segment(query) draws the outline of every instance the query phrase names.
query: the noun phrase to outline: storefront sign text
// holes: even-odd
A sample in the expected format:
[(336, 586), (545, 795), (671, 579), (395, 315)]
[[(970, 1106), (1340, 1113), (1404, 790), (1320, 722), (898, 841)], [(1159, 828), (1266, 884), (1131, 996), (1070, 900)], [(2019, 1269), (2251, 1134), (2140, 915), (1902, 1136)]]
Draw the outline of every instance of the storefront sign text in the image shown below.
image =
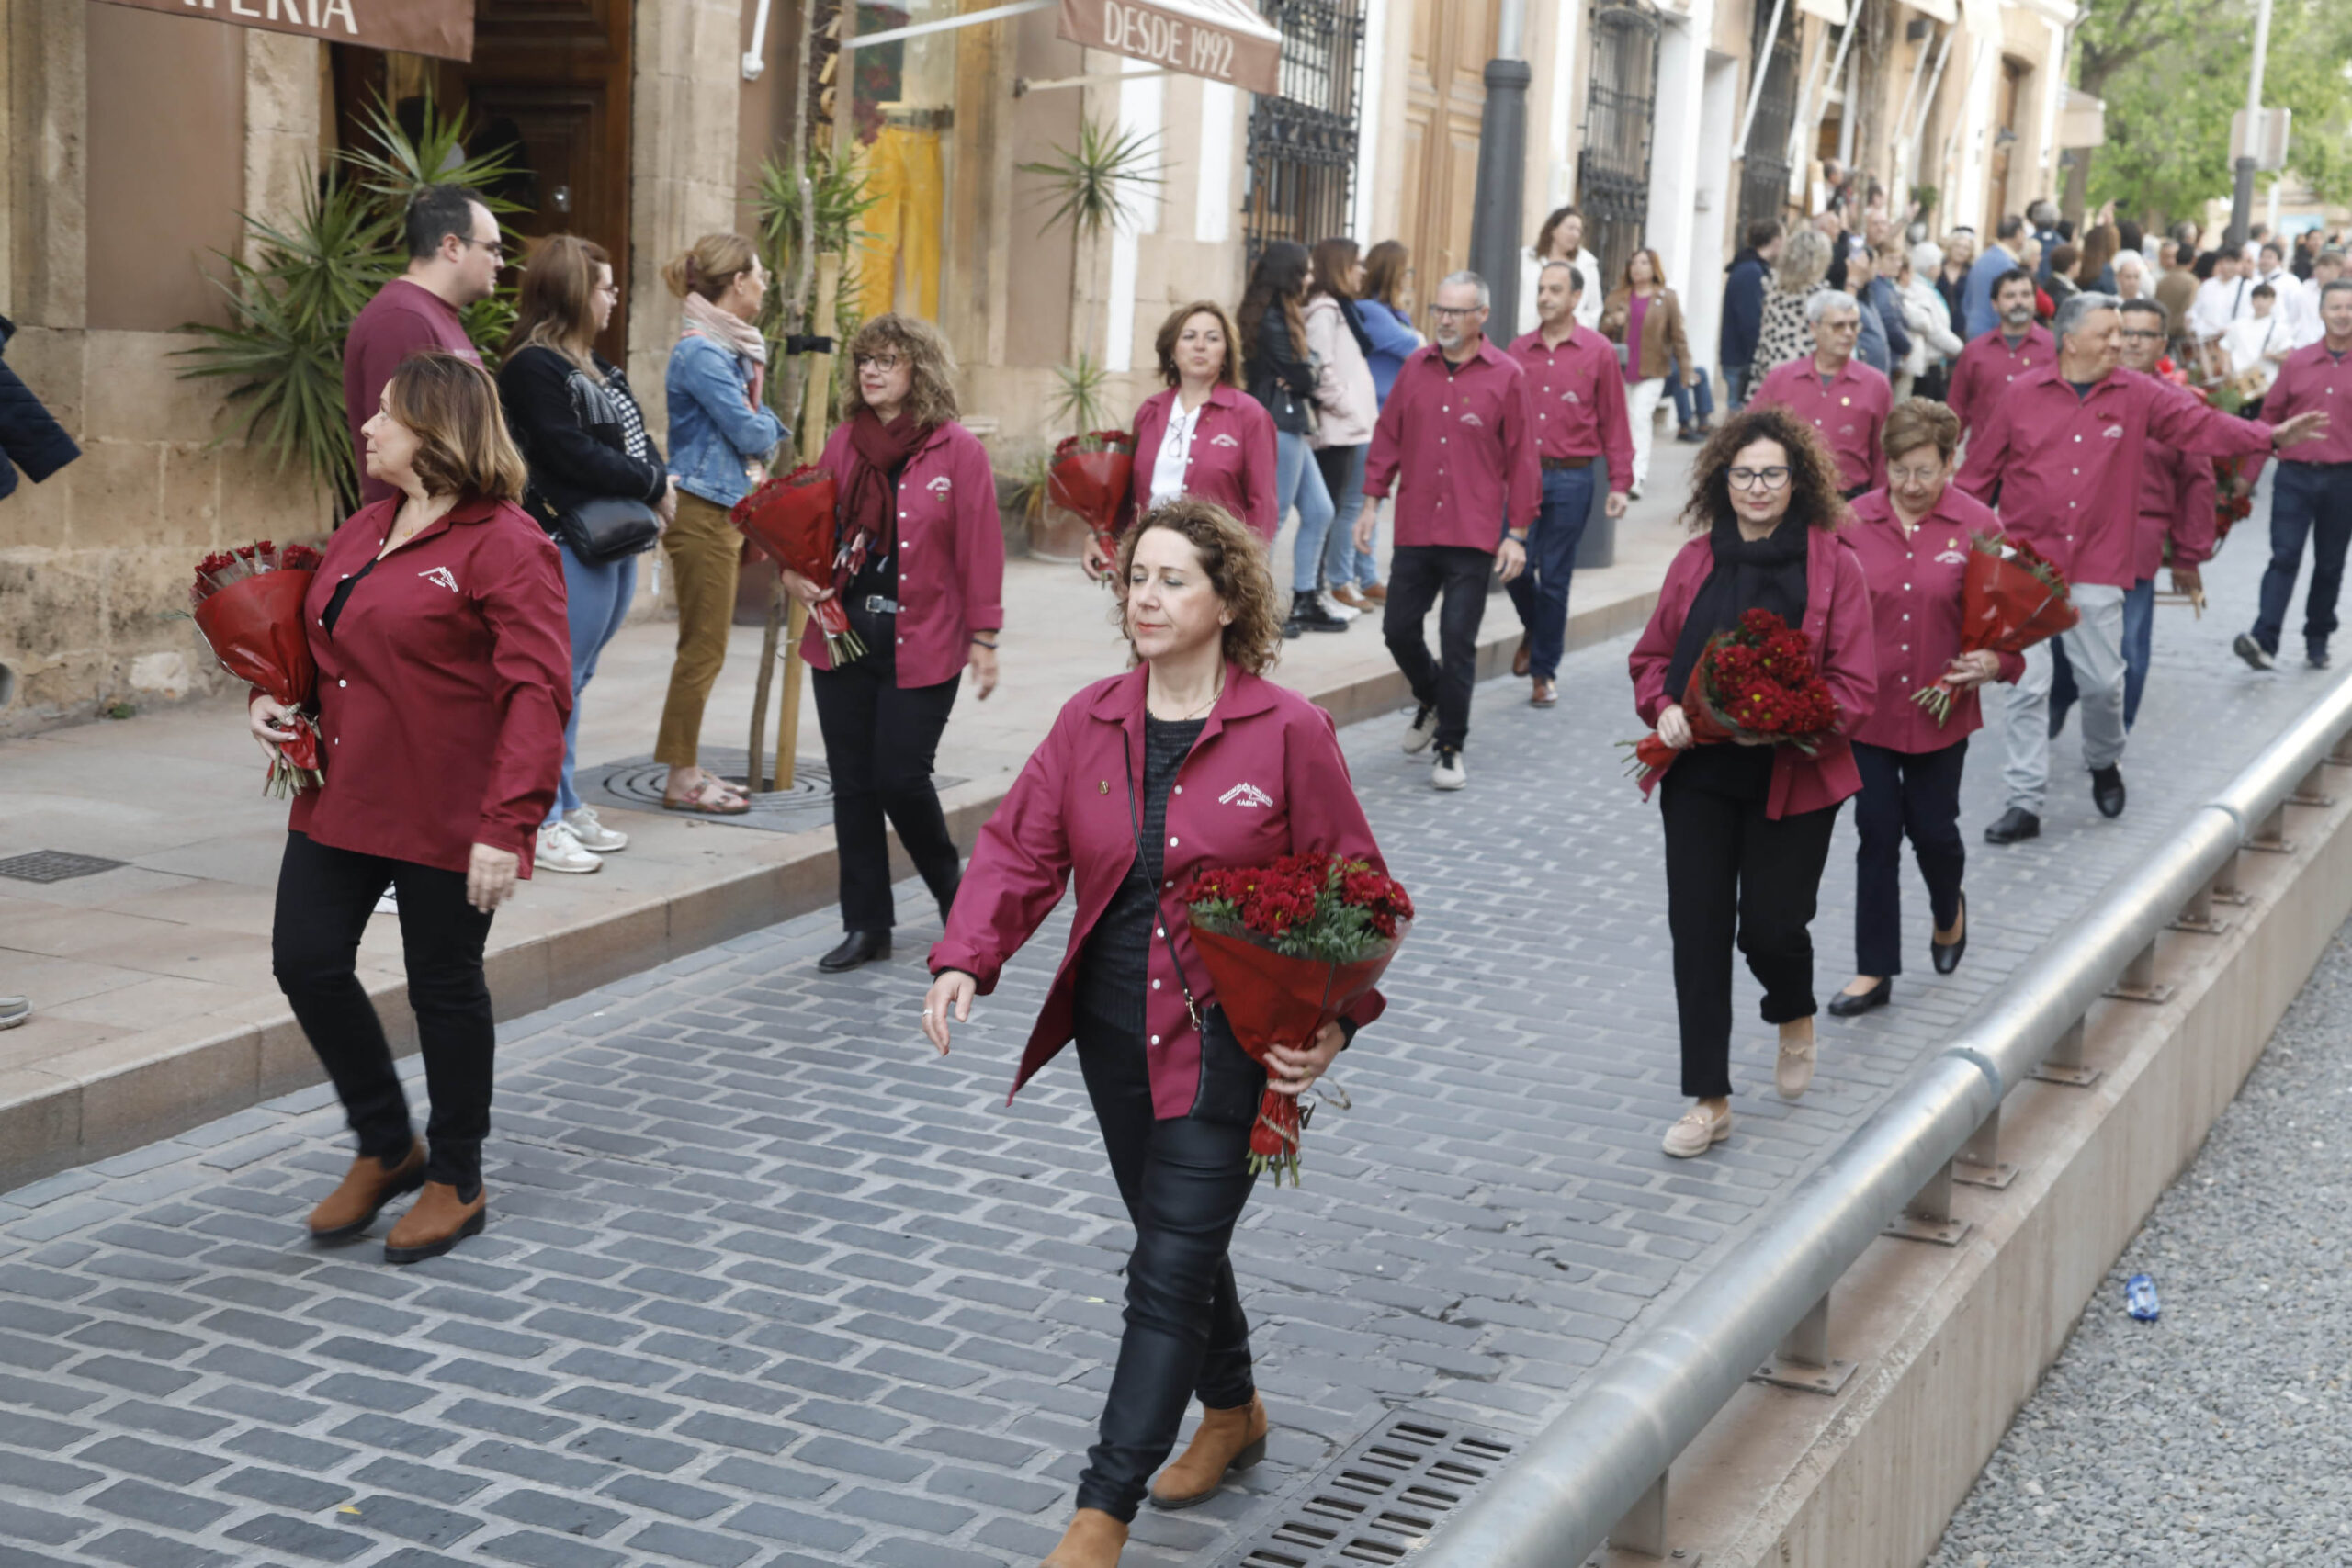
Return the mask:
[(471, 60), (474, 0), (106, 0), (111, 4), (168, 14), (198, 17), (226, 23), (393, 51), (464, 61)]

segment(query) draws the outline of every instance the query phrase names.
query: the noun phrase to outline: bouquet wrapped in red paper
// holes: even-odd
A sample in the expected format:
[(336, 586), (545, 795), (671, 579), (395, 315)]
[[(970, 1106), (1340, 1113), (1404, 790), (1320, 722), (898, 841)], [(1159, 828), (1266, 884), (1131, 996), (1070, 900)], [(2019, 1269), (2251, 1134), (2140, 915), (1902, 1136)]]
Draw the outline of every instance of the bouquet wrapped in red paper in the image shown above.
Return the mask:
[[(1710, 637), (1694, 664), (1680, 703), (1697, 745), (1747, 739), (1794, 746), (1809, 758), (1836, 729), (1841, 715), (1827, 685), (1815, 667), (1810, 638), (1769, 610), (1748, 610), (1736, 626)], [(1633, 750), (1627, 772), (1646, 785), (1667, 771), (1679, 753), (1654, 731), (1640, 740), (1618, 743)]]
[(189, 596), (191, 615), (218, 661), (234, 677), (262, 690), (294, 713), (291, 737), (279, 743), (266, 777), (265, 793), (283, 798), (323, 784), (317, 719), (308, 710), (315, 696), (316, 671), (303, 622), (302, 604), (322, 558), (308, 547), (260, 541), (231, 551), (209, 554), (198, 564)]
[[(788, 570), (827, 587), (834, 583), (837, 567), (836, 518), (838, 500), (836, 480), (828, 469), (804, 464), (786, 474), (767, 479), (731, 507), (729, 518), (754, 545)], [(851, 626), (837, 595), (812, 605), (810, 614), (823, 637), (830, 660), (835, 666), (858, 659), (866, 649)]]
[(1129, 491), (1134, 464), (1134, 440), (1129, 431), (1105, 430), (1068, 437), (1056, 445), (1048, 472), (1048, 500), (1081, 518), (1107, 555), (1115, 553), (1117, 539), (1116, 519)]
[[(1211, 869), (1199, 874), (1185, 895), (1193, 943), (1207, 965), (1235, 1041), (1263, 1066), (1272, 1046), (1303, 1048), (1377, 984), (1408, 931), (1414, 909), (1404, 888), (1367, 862), (1304, 852), (1257, 866)], [(1296, 1185), (1303, 1120), (1298, 1099), (1267, 1089), (1251, 1137), (1250, 1168), (1254, 1175), (1272, 1168), (1278, 1184), (1285, 1169)]]
[[(2069, 585), (2055, 566), (2024, 542), (1979, 533), (1972, 535), (1969, 558), (1963, 575), (1961, 650), (2016, 654), (2076, 625), (2080, 613), (2072, 604)], [(1948, 720), (1956, 691), (1940, 680), (1913, 694), (1912, 700), (1928, 710), (1941, 725)]]

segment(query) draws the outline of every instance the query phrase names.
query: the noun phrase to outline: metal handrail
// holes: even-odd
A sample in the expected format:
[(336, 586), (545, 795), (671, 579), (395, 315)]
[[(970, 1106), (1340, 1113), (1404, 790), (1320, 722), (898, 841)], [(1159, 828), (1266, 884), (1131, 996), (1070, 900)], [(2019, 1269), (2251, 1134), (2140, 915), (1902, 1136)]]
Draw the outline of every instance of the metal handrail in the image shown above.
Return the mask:
[(2074, 1040), (2092, 1002), (2120, 981), (2152, 985), (2155, 936), (2185, 910), (2207, 910), (2211, 895), (2232, 891), (2241, 848), (2281, 848), (2285, 805), (2315, 795), (2321, 769), (2331, 761), (2352, 765), (2352, 680), (2345, 680), (2279, 735), (2211, 801), (2192, 812), (2175, 839), (2111, 883), (2081, 919), (2016, 976), (1723, 1260), (1672, 1304), (1496, 1478), (1437, 1531), (1420, 1560), (1425, 1568), (1557, 1568), (1582, 1563), (1608, 1540), (1656, 1553), (1663, 1549), (1664, 1480), (1669, 1465), (1787, 1338), (1825, 1306), (1832, 1288), (1877, 1236), (1996, 1118), (2004, 1094)]

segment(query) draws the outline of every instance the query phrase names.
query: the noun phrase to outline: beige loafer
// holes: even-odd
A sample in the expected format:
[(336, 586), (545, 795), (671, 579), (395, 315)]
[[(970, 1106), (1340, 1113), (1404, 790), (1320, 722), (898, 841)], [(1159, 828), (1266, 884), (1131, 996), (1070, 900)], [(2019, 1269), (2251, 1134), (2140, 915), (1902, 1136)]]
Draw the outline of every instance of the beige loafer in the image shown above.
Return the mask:
[[(1777, 1092), (1783, 1100), (1793, 1100), (1801, 1098), (1809, 1087), (1815, 1074), (1816, 1043), (1812, 1020), (1808, 1018), (1781, 1026), (1775, 1080)], [(1795, 1037), (1792, 1032), (1802, 1028), (1802, 1038)]]
[(1690, 1158), (1703, 1154), (1713, 1145), (1728, 1138), (1732, 1130), (1732, 1117), (1727, 1108), (1718, 1116), (1713, 1116), (1702, 1107), (1695, 1105), (1668, 1128), (1663, 1142), (1664, 1151), (1672, 1157)]

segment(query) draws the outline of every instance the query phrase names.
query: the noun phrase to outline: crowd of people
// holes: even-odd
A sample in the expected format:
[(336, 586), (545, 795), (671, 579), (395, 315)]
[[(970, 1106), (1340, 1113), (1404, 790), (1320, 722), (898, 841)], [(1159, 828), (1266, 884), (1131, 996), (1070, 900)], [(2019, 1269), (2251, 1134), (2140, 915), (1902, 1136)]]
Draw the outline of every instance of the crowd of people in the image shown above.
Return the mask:
[[(1665, 394), (1698, 453), (1679, 518), (1688, 530), (1629, 660), (1635, 710), (1674, 756), (1656, 784), (1687, 1111), (1665, 1131), (1667, 1155), (1697, 1157), (1731, 1135), (1732, 959), (1745, 955), (1779, 1036), (1777, 1092), (1804, 1094), (1817, 1059), (1812, 925), (1838, 810), (1857, 801), (1856, 972), (1827, 1005), (1840, 1018), (1888, 1005), (1902, 964), (1901, 846), (1907, 838), (1928, 892), (1930, 964), (1950, 974), (1970, 939), (1959, 794), (1972, 736), (1999, 727), (2007, 798), (1990, 843), (2032, 838), (2048, 806), (2051, 739), (2075, 708), (2094, 809), (2125, 810), (2120, 761), (2146, 676), (2156, 572), (2191, 590), (2214, 542), (2213, 458), (2278, 457), (2262, 613), (2237, 651), (2270, 667), (2307, 537), (2318, 555), (2303, 629), (2310, 663), (2324, 667), (2352, 517), (2352, 423), (2328, 418), (2352, 387), (2352, 279), (2321, 249), (2312, 278), (2212, 265), (2256, 303), (2222, 322), (2165, 303), (2186, 248), (2096, 223), (2078, 241), (2043, 210), (2003, 220), (1989, 245), (1897, 234), (1883, 218), (1754, 226), (1727, 272), (1718, 382), (1696, 363), (1680, 301), (1647, 247), (1603, 279), (1571, 207), (1549, 214), (1526, 258), (1519, 332), (1490, 331), (1491, 288), (1470, 271), (1440, 277), (1418, 311), (1410, 255), (1396, 242), (1269, 245), (1234, 310), (1204, 299), (1171, 311), (1154, 342), (1162, 387), (1133, 416), (1134, 467), (1115, 539), (1084, 563), (1112, 583), (1129, 665), (1072, 695), (963, 863), (930, 778), (958, 693), (996, 687), (1005, 552), (987, 455), (959, 421), (953, 353), (934, 325), (886, 312), (853, 333), (842, 419), (824, 446), (841, 548), (830, 581), (784, 570), (782, 588), (807, 605), (839, 603), (862, 654), (810, 630), (805, 646), (833, 790), (843, 939), (818, 965), (833, 973), (889, 957), (895, 918), (887, 830), (893, 827), (942, 916), (921, 1028), (939, 1052), (1069, 891), (1076, 915), (1014, 1089), (1072, 1042), (1134, 1231), (1123, 1339), (1069, 1529), (1047, 1568), (1114, 1568), (1140, 1506), (1192, 1507), (1263, 1456), (1269, 1428), (1227, 1247), (1253, 1185), (1250, 1150), (1261, 1095), (1304, 1093), (1383, 1011), (1378, 991), (1261, 1063), (1234, 1039), (1177, 893), (1198, 870), (1311, 853), (1384, 867), (1329, 716), (1267, 677), (1287, 637), (1340, 629), (1372, 608), (1413, 701), (1401, 742), (1443, 791), (1463, 789), (1480, 626), (1498, 578), (1521, 623), (1514, 670), (1538, 709), (1556, 705), (1570, 581), (1586, 522), (1640, 495)], [(585, 871), (628, 842), (582, 801), (572, 779), (579, 705), (634, 592), (636, 557), (662, 548), (678, 588), (678, 649), (657, 744), (668, 810), (735, 815), (748, 801), (699, 762), (700, 716), (722, 661), (743, 547), (727, 510), (760, 483), (788, 434), (766, 402), (765, 273), (741, 235), (707, 234), (664, 269), (682, 318), (669, 362), (666, 457), (618, 367), (594, 349), (615, 305), (610, 258), (569, 236), (535, 246), (494, 380), (458, 322), (504, 261), (495, 220), (462, 192), (431, 188), (409, 210), (410, 265), (353, 326), (345, 384), (368, 494), (332, 539), (305, 604), (328, 782), (295, 801), (277, 896), (275, 972), (346, 1109), (357, 1155), (308, 1225), (323, 1243), (360, 1236), (397, 1198), (422, 1190), (385, 1238), (392, 1263), (437, 1256), (484, 1228), (493, 1031), (482, 957), (494, 911), (535, 869)], [(1710, 641), (1759, 610), (1801, 631), (1837, 716), (1819, 745), (1704, 744), (1683, 701)], [(1962, 583), (1973, 543), (2007, 535), (2066, 575), (2078, 624), (2021, 655), (1962, 650)], [(421, 1139), (355, 964), (367, 918), (388, 893), (397, 908), (432, 1110)], [(2199, 396), (2178, 382), (2244, 322), (2304, 320), (2319, 336), (2273, 355), (2258, 397)], [(256, 692), (250, 728), (274, 749), (298, 716)], [(1276, 587), (1272, 546), (1294, 515), (1288, 599)], [(1204, 1420), (1171, 1463), (1184, 1411), (1198, 1398)], [(1913, 699), (1939, 683), (1952, 700), (1940, 719)]]

